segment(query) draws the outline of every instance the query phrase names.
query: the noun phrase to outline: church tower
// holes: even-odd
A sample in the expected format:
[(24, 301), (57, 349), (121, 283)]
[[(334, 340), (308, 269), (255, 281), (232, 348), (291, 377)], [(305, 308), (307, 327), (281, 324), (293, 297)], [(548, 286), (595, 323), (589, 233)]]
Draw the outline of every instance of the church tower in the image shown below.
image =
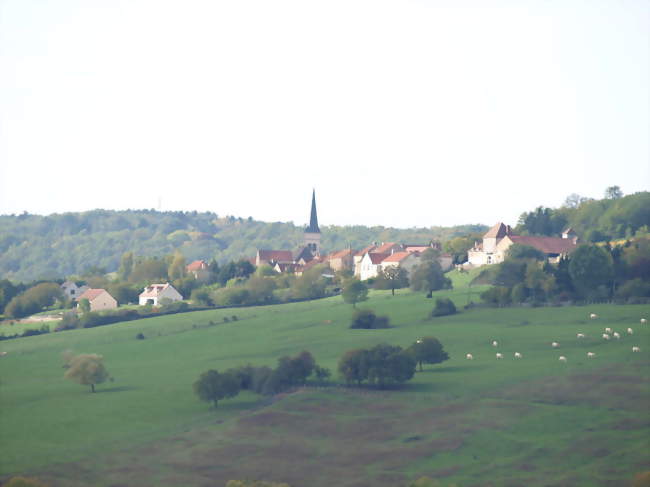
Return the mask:
[(314, 256), (320, 256), (320, 249), (321, 233), (318, 224), (315, 196), (315, 190), (313, 190), (311, 208), (310, 222), (308, 227), (305, 229), (304, 238), (304, 244), (311, 251)]

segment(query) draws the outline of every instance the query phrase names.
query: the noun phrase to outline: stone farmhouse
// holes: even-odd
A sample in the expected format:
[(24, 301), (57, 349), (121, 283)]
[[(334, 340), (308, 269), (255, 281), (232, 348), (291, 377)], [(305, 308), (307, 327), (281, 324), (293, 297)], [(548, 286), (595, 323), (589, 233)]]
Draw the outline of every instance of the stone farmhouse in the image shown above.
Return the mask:
[(86, 298), (90, 304), (90, 311), (100, 311), (110, 309), (114, 309), (118, 307), (117, 301), (104, 289), (88, 289), (77, 297), (78, 302)]
[(555, 263), (573, 251), (577, 247), (578, 237), (571, 228), (564, 230), (561, 237), (529, 236), (521, 236), (515, 235), (513, 230), (509, 225), (499, 222), (489, 229), (483, 237), (482, 242), (476, 242), (473, 248), (468, 251), (468, 261), (461, 266), (465, 268), (470, 268), (499, 263), (503, 262), (507, 254), (507, 250), (515, 243), (531, 246), (542, 252), (546, 255), (549, 262)]
[[(356, 254), (354, 258), (355, 265), (354, 270), (355, 275), (361, 280), (377, 277), (380, 271), (384, 271), (389, 267), (401, 267), (405, 269), (409, 275), (415, 267), (419, 265), (420, 261), (420, 257), (423, 252), (429, 249), (440, 251), (440, 245), (436, 242), (431, 242), (427, 245), (398, 244), (393, 242), (379, 244), (379, 246), (373, 245), (365, 248)], [(452, 255), (445, 253), (439, 253), (438, 260), (444, 272), (452, 268)]]
[(163, 284), (152, 284), (145, 287), (143, 292), (139, 296), (139, 305), (143, 306), (149, 304), (156, 306), (160, 305), (162, 300), (179, 301), (183, 299), (182, 295), (169, 283)]

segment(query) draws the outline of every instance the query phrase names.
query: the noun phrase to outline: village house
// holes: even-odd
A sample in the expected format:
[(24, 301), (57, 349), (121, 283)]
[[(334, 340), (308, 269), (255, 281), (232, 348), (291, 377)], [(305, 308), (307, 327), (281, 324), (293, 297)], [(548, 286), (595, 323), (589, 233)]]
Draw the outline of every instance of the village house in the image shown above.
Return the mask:
[(334, 252), (327, 256), (326, 261), (331, 269), (336, 272), (336, 271), (349, 270), (353, 269), (353, 260), (354, 254), (353, 250), (349, 248), (349, 249), (342, 250)]
[(514, 243), (531, 246), (544, 253), (550, 263), (558, 262), (560, 258), (567, 255), (577, 247), (578, 237), (572, 229), (568, 228), (562, 232), (562, 237), (530, 236), (521, 236), (515, 235), (513, 230), (509, 225), (499, 222), (489, 229), (483, 237), (482, 242), (476, 242), (473, 248), (468, 251), (468, 261), (461, 266), (467, 268), (500, 263), (504, 261), (508, 250)]
[(104, 289), (99, 288), (97, 289), (88, 289), (78, 296), (77, 300), (88, 299), (90, 306), (90, 311), (98, 311), (117, 308), (119, 303)]
[(196, 280), (201, 281), (207, 281), (210, 275), (209, 266), (204, 260), (198, 260), (193, 262), (186, 266), (187, 273), (193, 275)]
[(168, 300), (172, 302), (177, 301), (181, 301), (183, 298), (181, 294), (169, 283), (163, 284), (152, 284), (145, 287), (143, 292), (139, 296), (139, 304), (141, 306), (150, 304), (154, 306), (160, 305), (162, 300)]
[(59, 286), (67, 299), (72, 300), (77, 300), (79, 296), (89, 289), (89, 287), (85, 285), (79, 285), (72, 281), (68, 280)]
[(358, 277), (363, 281), (377, 276), (382, 267), (381, 265), (382, 261), (391, 255), (390, 253), (367, 252), (360, 261)]
[(391, 267), (398, 267), (403, 268), (409, 276), (414, 268), (418, 266), (420, 262), (420, 254), (415, 252), (399, 251), (401, 252), (395, 252), (384, 259), (381, 263), (381, 269), (384, 271)]

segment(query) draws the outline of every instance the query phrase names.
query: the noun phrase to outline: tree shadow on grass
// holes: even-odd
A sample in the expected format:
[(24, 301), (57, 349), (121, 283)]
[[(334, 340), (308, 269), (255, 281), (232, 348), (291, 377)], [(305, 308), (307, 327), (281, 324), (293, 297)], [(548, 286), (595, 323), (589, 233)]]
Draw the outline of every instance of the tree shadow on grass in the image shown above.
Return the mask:
[(96, 388), (96, 393), (121, 392), (136, 390), (138, 389), (137, 387), (127, 386), (115, 386), (117, 387), (101, 388)]
[(441, 366), (427, 367), (426, 364), (423, 371), (419, 371), (416, 373), (449, 373), (462, 372), (467, 370), (471, 366)]

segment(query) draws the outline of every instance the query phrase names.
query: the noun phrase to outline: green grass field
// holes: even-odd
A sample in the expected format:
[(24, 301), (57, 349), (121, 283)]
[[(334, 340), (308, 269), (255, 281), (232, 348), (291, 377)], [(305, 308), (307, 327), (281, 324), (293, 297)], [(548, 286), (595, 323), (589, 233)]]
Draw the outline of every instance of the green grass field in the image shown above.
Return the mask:
[[(254, 478), (288, 482), (293, 486), (401, 486), (422, 474), (462, 486), (576, 486), (627, 485), (635, 473), (650, 469), (650, 384), (649, 380), (650, 325), (639, 325), (640, 317), (650, 318), (650, 306), (598, 306), (553, 308), (461, 309), (470, 297), (476, 298), (482, 287), (462, 288), (438, 293), (453, 298), (462, 312), (450, 317), (427, 319), (434, 301), (406, 291), (373, 293), (364, 306), (390, 316), (393, 328), (382, 330), (349, 330), (351, 308), (338, 297), (309, 302), (263, 307), (196, 312), (0, 342), (0, 387), (0, 475), (27, 474), (38, 477), (52, 486), (178, 486), (222, 486), (230, 478)], [(438, 337), (452, 358), (441, 365), (429, 366), (400, 390), (381, 391), (336, 387), (310, 388), (268, 399), (249, 393), (221, 402), (217, 411), (197, 400), (190, 387), (202, 371), (246, 364), (274, 366), (278, 356), (310, 350), (320, 365), (336, 370), (337, 359), (346, 350), (385, 342), (407, 346), (420, 336)], [(63, 379), (61, 351), (101, 353), (114, 380), (98, 386), (98, 394)], [(600, 335), (606, 325), (622, 333), (621, 341), (604, 342)], [(238, 321), (223, 323), (224, 316), (237, 315)], [(597, 353), (596, 359), (586, 359), (587, 350)], [(551, 349), (550, 342), (559, 341), (560, 350)], [(631, 353), (632, 345), (641, 346), (641, 353)], [(515, 351), (523, 353), (521, 361), (512, 358)], [(494, 338), (500, 342), (497, 350), (489, 344)], [(588, 320), (590, 312), (598, 313), (598, 320)], [(558, 355), (566, 355), (568, 363), (559, 363)], [(466, 352), (474, 354), (474, 361), (465, 360)], [(495, 361), (496, 350), (506, 357)], [(135, 340), (140, 331), (148, 338)], [(588, 336), (578, 341), (577, 332)]]

